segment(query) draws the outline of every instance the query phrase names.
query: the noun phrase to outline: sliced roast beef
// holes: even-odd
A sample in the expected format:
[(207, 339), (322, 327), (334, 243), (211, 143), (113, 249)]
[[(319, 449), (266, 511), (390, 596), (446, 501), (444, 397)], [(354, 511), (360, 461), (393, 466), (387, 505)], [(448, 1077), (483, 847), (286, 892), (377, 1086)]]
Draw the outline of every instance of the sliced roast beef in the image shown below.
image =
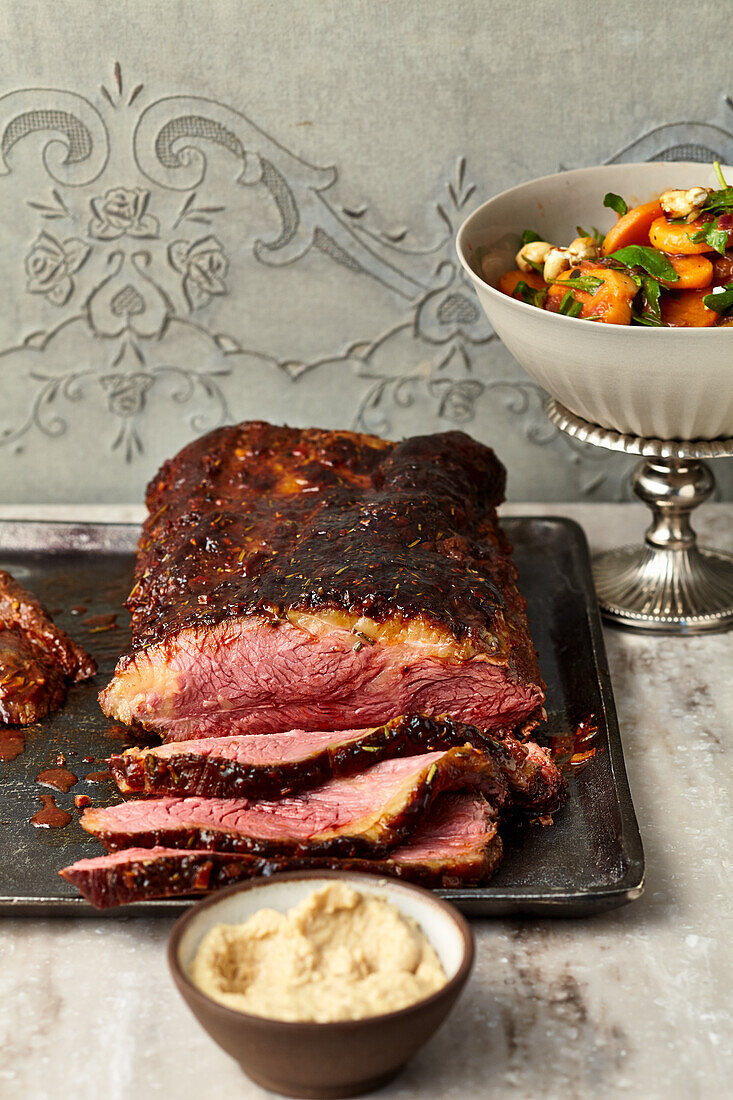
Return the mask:
[(94, 674), (96, 667), (94, 660), (62, 630), (56, 626), (47, 610), (7, 572), (0, 570), (0, 722), (25, 725), (37, 721), (62, 705), (66, 696), (68, 682), (85, 680)]
[(405, 713), (448, 715), (486, 729), (531, 727), (542, 713), (543, 688), (508, 543), (498, 525), (495, 508), (503, 497), (504, 471), (492, 451), (458, 431), (413, 438), (397, 444), (355, 433), (281, 428), (259, 422), (220, 429), (193, 443), (165, 464), (149, 487), (134, 587), (128, 602), (132, 614), (133, 652), (122, 658), (100, 701), (106, 714), (175, 739), (305, 729), (321, 731), (373, 727)]
[(353, 774), (386, 758), (410, 756), (469, 743), (487, 755), (486, 768), (493, 768), (497, 781), (506, 783), (516, 804), (540, 812), (555, 808), (562, 792), (562, 776), (544, 751), (532, 742), (520, 742), (508, 735), (496, 739), (465, 724), (410, 715), (373, 729), (332, 732), (295, 730), (285, 734), (259, 734), (200, 739), (145, 748), (132, 748), (110, 758), (110, 769), (122, 793), (197, 795), (220, 797), (277, 798), (294, 791), (316, 786), (331, 778)]
[(99, 909), (149, 899), (207, 893), (241, 880), (282, 870), (309, 869), (348, 869), (400, 877), (434, 886), (448, 886), (483, 881), (492, 874), (501, 857), (501, 841), (496, 832), (495, 816), (482, 795), (471, 792), (441, 794), (413, 835), (403, 844), (381, 859), (342, 859), (321, 856), (303, 857), (264, 857), (245, 853), (237, 854), (197, 849), (187, 850), (168, 848), (130, 848), (94, 858), (81, 860), (59, 873)]
[(507, 788), (497, 777), (484, 754), (467, 745), (406, 758), (383, 761), (359, 775), (331, 780), (315, 789), (274, 801), (264, 800), (168, 797), (124, 802), (117, 805), (86, 810), (81, 819), (82, 826), (112, 850), (130, 846), (147, 847), (158, 845), (265, 854), (331, 854), (345, 856), (371, 856), (386, 852), (415, 830), (430, 805), (442, 791), (473, 787), (490, 795), (493, 805), (501, 806), (507, 799)]

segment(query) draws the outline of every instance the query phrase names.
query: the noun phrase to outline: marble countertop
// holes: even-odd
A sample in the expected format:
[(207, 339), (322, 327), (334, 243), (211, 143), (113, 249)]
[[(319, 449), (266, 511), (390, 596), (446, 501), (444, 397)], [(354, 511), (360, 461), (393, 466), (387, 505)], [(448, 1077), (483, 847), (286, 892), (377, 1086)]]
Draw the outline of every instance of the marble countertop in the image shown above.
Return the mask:
[[(383, 1100), (520, 1098), (547, 1100), (613, 1096), (693, 1100), (731, 1095), (733, 993), (733, 907), (730, 902), (731, 746), (733, 739), (733, 633), (688, 639), (643, 637), (607, 628), (606, 637), (630, 783), (645, 846), (647, 875), (645, 895), (629, 907), (585, 920), (476, 919), (477, 964), (468, 989), (446, 1025), (392, 1085), (378, 1094)], [(0, 1091), (3, 1100), (55, 1100), (71, 1094), (78, 1100), (141, 1100), (158, 1095), (194, 1100), (266, 1097), (212, 1042), (189, 1015), (169, 979), (164, 956), (170, 918), (9, 919), (0, 922)], [(644, 526), (644, 510), (634, 505), (508, 505), (508, 514), (568, 514), (584, 526), (593, 550), (635, 540)], [(710, 505), (700, 510), (697, 526), (702, 536), (721, 549), (733, 547), (733, 505)], [(140, 509), (5, 508), (0, 517), (135, 519)]]

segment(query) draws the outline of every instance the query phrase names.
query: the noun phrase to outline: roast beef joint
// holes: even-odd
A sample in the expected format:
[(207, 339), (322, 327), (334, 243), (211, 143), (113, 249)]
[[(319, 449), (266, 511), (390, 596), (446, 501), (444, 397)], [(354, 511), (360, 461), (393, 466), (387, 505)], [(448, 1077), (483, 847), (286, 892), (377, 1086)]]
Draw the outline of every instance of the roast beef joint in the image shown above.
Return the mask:
[(298, 729), (341, 730), (380, 725), (401, 714), (447, 715), (483, 729), (531, 729), (542, 716), (543, 686), (508, 543), (497, 522), (496, 507), (503, 497), (505, 471), (491, 450), (458, 431), (419, 437), (395, 444), (370, 436), (250, 423), (218, 430), (184, 448), (151, 482), (130, 607), (133, 651), (121, 659), (100, 700), (106, 715), (178, 740), (243, 733), (275, 733)]
[(80, 861), (60, 873), (98, 907), (207, 892), (234, 881), (287, 868), (356, 868), (442, 886), (486, 880), (501, 860), (501, 815), (551, 815), (561, 803), (565, 784), (553, 761), (528, 735), (543, 717), (544, 689), (510, 550), (495, 513), (504, 491), (505, 471), (491, 450), (457, 431), (393, 442), (351, 432), (291, 429), (255, 422), (218, 429), (186, 447), (150, 483), (132, 590), (127, 602), (132, 617), (132, 645), (99, 698), (106, 715), (161, 736), (161, 743), (113, 754), (109, 765), (126, 802), (86, 809), (80, 824), (106, 847), (107, 854)]

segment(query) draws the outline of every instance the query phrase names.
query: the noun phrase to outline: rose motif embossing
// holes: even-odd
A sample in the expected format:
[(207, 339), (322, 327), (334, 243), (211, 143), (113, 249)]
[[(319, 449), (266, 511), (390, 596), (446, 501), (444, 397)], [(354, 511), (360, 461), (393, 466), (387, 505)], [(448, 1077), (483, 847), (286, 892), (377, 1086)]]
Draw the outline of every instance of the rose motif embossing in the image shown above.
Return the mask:
[(159, 235), (159, 220), (146, 212), (150, 197), (149, 190), (139, 188), (129, 189), (118, 187), (108, 190), (103, 196), (92, 199), (91, 204), (94, 215), (89, 224), (89, 235), (100, 240), (114, 240), (126, 235), (139, 238), (153, 238)]
[(107, 393), (110, 412), (126, 419), (140, 413), (144, 407), (146, 394), (153, 384), (154, 379), (147, 373), (138, 372), (130, 375), (120, 374), (114, 374), (103, 376), (100, 381), (103, 388)]
[(456, 381), (449, 379), (435, 379), (430, 384), (430, 391), (440, 398), (438, 415), (455, 423), (462, 424), (469, 422), (474, 418), (476, 401), (481, 397), (485, 389), (484, 384), (477, 380), (469, 379), (464, 379)]
[(29, 293), (42, 294), (54, 305), (62, 306), (69, 300), (74, 288), (74, 282), (70, 276), (81, 267), (89, 255), (90, 249), (80, 239), (72, 238), (62, 242), (48, 232), (42, 231), (31, 247), (25, 261), (26, 272), (28, 277), (26, 286)]
[[(10, 187), (57, 235), (41, 233), (38, 223), (15, 255), (25, 262), (31, 299), (24, 306), (37, 312), (14, 346), (0, 348), (9, 397), (0, 410), (0, 454), (22, 456), (24, 437), (67, 438), (58, 448), (74, 456), (73, 434), (91, 406), (96, 410), (95, 430), (108, 435), (110, 453), (131, 464), (162, 431), (171, 434), (170, 449), (190, 435), (273, 408), (287, 407), (297, 383), (300, 416), (315, 420), (322, 415), (324, 395), (338, 394), (338, 410), (356, 428), (390, 436), (479, 420), (500, 401), (530, 443), (545, 446), (558, 436), (542, 412), (542, 391), (531, 382), (493, 377), (491, 355), (482, 354), (495, 337), (455, 259), (455, 236), (476, 188), (466, 177), (465, 157), (430, 206), (434, 228), (418, 237), (408, 225), (386, 226), (367, 204), (342, 205), (337, 167), (320, 168), (302, 160), (232, 105), (189, 95), (142, 96), (143, 84), (124, 79), (116, 64), (113, 84), (101, 88), (107, 106), (58, 90), (25, 89), (0, 97), (0, 186)], [(251, 329), (217, 332), (218, 312), (232, 324), (231, 311), (214, 309), (213, 298), (233, 293), (246, 262), (290, 269), (312, 251), (315, 263), (334, 263), (354, 276), (371, 279), (390, 292), (401, 311), (377, 332), (338, 333), (338, 346), (307, 354), (289, 346), (287, 360), (256, 344)], [(119, 164), (127, 163), (140, 187), (117, 187)], [(13, 151), (17, 142), (42, 153), (41, 168)], [(683, 138), (676, 130), (660, 137), (653, 154)], [(260, 196), (239, 214), (243, 186)], [(62, 307), (51, 325), (41, 296)], [(241, 313), (259, 308), (256, 295), (247, 294)], [(724, 131), (709, 128), (711, 151)], [(626, 150), (612, 159), (637, 160)], [(589, 492), (604, 480), (594, 474)], [(731, 160), (721, 153), (704, 159)]]
[(206, 305), (214, 295), (223, 295), (227, 293), (227, 287), (224, 281), (230, 263), (221, 244), (216, 237), (210, 235), (192, 243), (185, 240), (177, 240), (169, 246), (169, 259), (172, 267), (183, 275), (183, 289), (191, 311)]

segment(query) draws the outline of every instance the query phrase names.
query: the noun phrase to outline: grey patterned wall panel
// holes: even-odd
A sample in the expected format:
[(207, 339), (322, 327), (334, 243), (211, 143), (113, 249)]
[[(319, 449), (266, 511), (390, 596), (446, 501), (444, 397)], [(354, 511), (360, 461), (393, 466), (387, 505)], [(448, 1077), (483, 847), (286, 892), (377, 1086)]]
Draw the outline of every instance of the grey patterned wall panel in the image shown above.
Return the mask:
[[(669, 157), (733, 160), (733, 110), (725, 98), (729, 39), (719, 29), (727, 14), (714, 0), (696, 5), (696, 41), (704, 76), (684, 98), (684, 122), (677, 122), (680, 82), (676, 44), (657, 35), (667, 4), (577, 5), (563, 27), (551, 3), (411, 2), (221, 2), (208, 4), (120, 0), (110, 12), (90, 3), (0, 1), (6, 35), (0, 45), (0, 295), (0, 498), (4, 500), (135, 500), (160, 461), (193, 435), (230, 419), (260, 417), (297, 424), (352, 427), (393, 437), (459, 426), (494, 444), (510, 468), (513, 498), (612, 499), (625, 493), (626, 461), (572, 443), (556, 433), (542, 414), (542, 394), (498, 342), (454, 260), (454, 231), (477, 202), (505, 186), (544, 172), (587, 163)], [(723, 493), (733, 488), (730, 469), (720, 477)], [(655, 67), (644, 55), (655, 41)]]

